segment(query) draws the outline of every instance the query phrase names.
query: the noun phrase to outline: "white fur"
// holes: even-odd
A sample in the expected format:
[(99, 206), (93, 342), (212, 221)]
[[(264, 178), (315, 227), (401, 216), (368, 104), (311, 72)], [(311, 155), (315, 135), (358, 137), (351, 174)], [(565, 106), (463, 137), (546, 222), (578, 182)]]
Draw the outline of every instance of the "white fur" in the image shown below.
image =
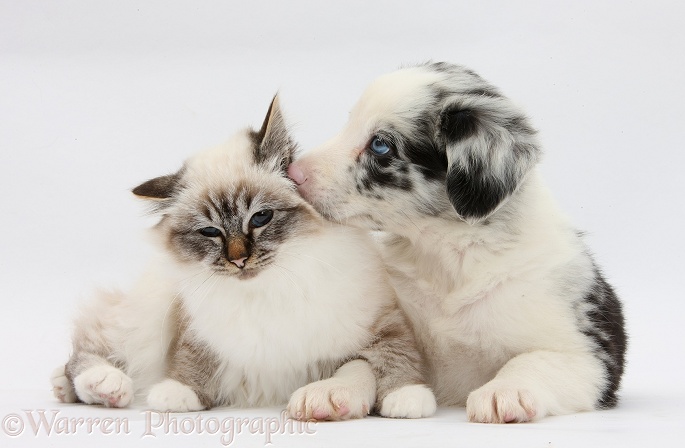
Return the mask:
[[(529, 203), (529, 212), (518, 215), (517, 229), (525, 229), (516, 241), (501, 241), (497, 230), (475, 229), (464, 223), (446, 223), (428, 219), (416, 224), (423, 230), (412, 234), (408, 240), (386, 247), (386, 258), (392, 267), (392, 275), (399, 297), (431, 357), (431, 362), (442, 367), (434, 370), (434, 388), (440, 403), (464, 406), (470, 393), (474, 391), (470, 401), (473, 407), (481, 394), (476, 389), (495, 376), (499, 385), (525, 382), (528, 388), (536, 392), (538, 408), (534, 413), (537, 417), (592, 409), (603, 380), (602, 368), (576, 327), (576, 316), (570, 302), (563, 296), (569, 275), (577, 284), (573, 289), (585, 290), (592, 279), (592, 267), (584, 252), (585, 248), (550, 201), (545, 190), (532, 175), (520, 201)], [(575, 272), (559, 272), (559, 266), (575, 267)], [(557, 368), (572, 362), (575, 369)], [(491, 405), (492, 401), (487, 394), (481, 399)], [(544, 361), (550, 358), (558, 359), (559, 364)], [(564, 400), (557, 400), (556, 395), (563, 395)], [(536, 357), (542, 362), (531, 362)]]
[[(96, 334), (105, 341), (112, 351), (108, 358), (110, 362), (127, 366), (122, 374), (132, 379), (133, 400), (142, 402), (150, 387), (164, 378), (166, 363), (166, 356), (173, 337), (173, 318), (169, 313), (179, 293), (178, 284), (170, 282), (166, 267), (170, 262), (166, 255), (161, 253), (152, 259), (144, 273), (127, 293), (99, 291), (91, 301), (83, 305), (76, 327), (85, 325), (92, 326), (87, 331), (92, 335)], [(89, 403), (88, 386), (80, 390), (76, 386), (76, 392), (82, 401)], [(86, 371), (74, 379), (75, 385)], [(93, 396), (94, 402), (101, 403), (99, 399)]]
[(287, 410), (291, 417), (300, 420), (343, 420), (364, 417), (369, 413), (376, 396), (376, 379), (368, 363), (361, 360), (355, 360), (346, 364), (339, 369), (333, 377), (308, 384), (300, 388), (292, 394)]
[(196, 394), (190, 387), (172, 379), (166, 379), (151, 388), (147, 398), (147, 403), (150, 408), (162, 412), (185, 412), (202, 410), (204, 407), (200, 402)]
[(65, 371), (64, 366), (60, 366), (54, 370), (51, 376), (51, 383), (53, 387), (53, 393), (56, 398), (65, 403), (72, 403), (76, 401), (76, 396), (70, 381), (69, 381), (65, 375)]
[(427, 417), (433, 415), (437, 408), (436, 400), (434, 395), (430, 389), (424, 385), (408, 385), (400, 388), (387, 395), (383, 401), (380, 411), (380, 414), (385, 417), (400, 418), (418, 418)]
[[(401, 132), (411, 130), (410, 123), (428, 102), (429, 85), (445, 81), (445, 75), (415, 67), (384, 76), (370, 86), (353, 109), (347, 126), (327, 143), (307, 153), (290, 167), (291, 177), (297, 181), (301, 192), (317, 209), (338, 221), (387, 231), (377, 236), (400, 302), (410, 318), (429, 363), (432, 385), (440, 405), (466, 405), (470, 420), (481, 422), (527, 421), (551, 414), (563, 414), (593, 409), (606, 380), (603, 367), (577, 325), (582, 294), (590, 288), (595, 274), (587, 249), (549, 195), (534, 168), (499, 213), (508, 213), (508, 221), (476, 226), (458, 219), (446, 198), (444, 184), (416, 185), (410, 200), (392, 187), (382, 191), (382, 200), (356, 194), (354, 172), (360, 154), (378, 129), (388, 126)], [(448, 211), (431, 216), (418, 211), (423, 202), (435, 201), (444, 200), (438, 207)], [(449, 86), (456, 91), (466, 86)]]
[(131, 379), (120, 370), (114, 367), (107, 365), (97, 365), (86, 370), (74, 378), (74, 389), (81, 400), (88, 404), (103, 404), (109, 407), (125, 407), (129, 404), (133, 397), (133, 388)]

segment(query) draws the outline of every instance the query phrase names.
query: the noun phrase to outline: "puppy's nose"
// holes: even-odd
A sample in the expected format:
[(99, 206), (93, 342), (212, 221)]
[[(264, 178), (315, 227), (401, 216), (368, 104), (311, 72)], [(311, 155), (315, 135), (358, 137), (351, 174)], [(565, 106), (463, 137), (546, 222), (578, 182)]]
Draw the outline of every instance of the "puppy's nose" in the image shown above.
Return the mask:
[(307, 178), (304, 172), (297, 164), (296, 162), (290, 164), (287, 171), (288, 177), (294, 181), (297, 185), (301, 185), (306, 182)]

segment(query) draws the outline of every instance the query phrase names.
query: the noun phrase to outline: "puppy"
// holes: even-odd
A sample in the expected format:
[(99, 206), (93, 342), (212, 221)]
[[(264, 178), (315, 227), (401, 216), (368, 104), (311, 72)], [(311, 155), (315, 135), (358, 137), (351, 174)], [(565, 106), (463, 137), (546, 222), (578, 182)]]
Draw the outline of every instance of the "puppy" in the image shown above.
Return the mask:
[(305, 198), (330, 220), (379, 231), (379, 240), (392, 281), (429, 363), (432, 384), (440, 405), (466, 405), (469, 421), (490, 423), (523, 422), (543, 417), (616, 406), (627, 341), (621, 304), (595, 264), (580, 235), (557, 208), (536, 169), (541, 153), (535, 132), (522, 112), (499, 91), (469, 69), (444, 63), (430, 63), (390, 73), (373, 82), (354, 107), (345, 129), (327, 143), (308, 153), (289, 167), (289, 174)]

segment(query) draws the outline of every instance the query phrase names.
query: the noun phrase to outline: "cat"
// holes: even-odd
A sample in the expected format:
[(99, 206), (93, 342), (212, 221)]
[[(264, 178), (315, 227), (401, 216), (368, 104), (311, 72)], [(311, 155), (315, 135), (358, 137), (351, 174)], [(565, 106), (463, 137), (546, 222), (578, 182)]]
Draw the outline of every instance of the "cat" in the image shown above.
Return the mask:
[(126, 407), (137, 397), (146, 397), (147, 405), (154, 410), (176, 412), (197, 411), (218, 406), (273, 406), (287, 403), (287, 413), (295, 419), (338, 420), (360, 418), (374, 411), (384, 417), (413, 418), (431, 416), (436, 410), (435, 396), (426, 383), (423, 360), (404, 315), (399, 308), (382, 263), (369, 237), (362, 231), (325, 221), (299, 194), (285, 172), (298, 148), (289, 134), (276, 95), (260, 130), (244, 129), (225, 144), (191, 157), (177, 173), (154, 178), (133, 189), (134, 194), (146, 200), (161, 218), (151, 231), (160, 251), (131, 293), (101, 292), (76, 319), (72, 354), (68, 362), (52, 374), (53, 392), (60, 401)]

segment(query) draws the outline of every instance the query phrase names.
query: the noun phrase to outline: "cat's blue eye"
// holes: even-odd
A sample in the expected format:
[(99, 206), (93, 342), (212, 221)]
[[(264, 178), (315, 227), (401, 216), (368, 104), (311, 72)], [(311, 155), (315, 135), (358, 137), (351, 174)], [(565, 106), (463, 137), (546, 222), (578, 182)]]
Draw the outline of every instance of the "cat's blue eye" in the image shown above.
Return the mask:
[(221, 236), (221, 231), (218, 229), (214, 227), (207, 227), (199, 230), (199, 233), (206, 237), (208, 237), (212, 238)]
[(370, 150), (376, 155), (381, 156), (387, 155), (391, 153), (391, 148), (390, 144), (378, 136), (374, 136), (369, 146)]
[(263, 210), (256, 213), (251, 217), (250, 222), (250, 226), (254, 228), (262, 227), (263, 226), (270, 222), (273, 216), (273, 210)]

